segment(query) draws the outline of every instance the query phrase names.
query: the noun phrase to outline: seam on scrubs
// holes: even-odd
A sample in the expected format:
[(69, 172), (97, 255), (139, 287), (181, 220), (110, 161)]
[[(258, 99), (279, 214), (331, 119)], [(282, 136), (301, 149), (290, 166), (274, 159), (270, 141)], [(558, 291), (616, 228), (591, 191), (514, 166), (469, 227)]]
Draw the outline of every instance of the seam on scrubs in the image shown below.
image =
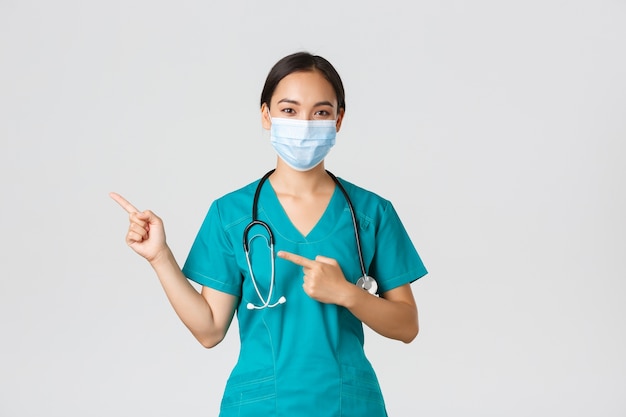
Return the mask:
[[(225, 394), (222, 400), (221, 410), (230, 410), (235, 409), (240, 411), (242, 406), (264, 402), (272, 399), (276, 397), (275, 382), (271, 381), (275, 379), (274, 375), (260, 376), (262, 377), (251, 379), (246, 379), (250, 374), (246, 374), (245, 376), (233, 377), (229, 380)], [(242, 382), (237, 382), (239, 378)]]
[(379, 384), (373, 372), (365, 369), (361, 369), (346, 365), (341, 365), (341, 392), (342, 398), (353, 398), (363, 402), (371, 402), (384, 406), (384, 401)]
[[(258, 214), (259, 218), (263, 213), (267, 219), (263, 220), (269, 225), (275, 235), (288, 242), (298, 244), (316, 244), (327, 240), (334, 232), (338, 225), (338, 222), (335, 222), (334, 226), (326, 235), (322, 236), (315, 240), (310, 239), (311, 232), (317, 229), (320, 224), (328, 215), (328, 211), (334, 203), (334, 201), (341, 192), (336, 185), (335, 189), (329, 202), (321, 217), (307, 236), (302, 235), (293, 224), (283, 207), (279, 204), (281, 208), (283, 217), (287, 219), (291, 223), (290, 227), (298, 232), (299, 236), (293, 239), (286, 234), (281, 232), (281, 228), (276, 225), (272, 220), (271, 210), (266, 210), (262, 201), (259, 201), (258, 206)], [(344, 212), (350, 212), (346, 201), (346, 204), (340, 216), (344, 215)], [(277, 196), (274, 197), (278, 200)]]
[(379, 293), (383, 293), (399, 287), (405, 284), (409, 284), (421, 278), (427, 274), (426, 270), (422, 268), (417, 268), (408, 272), (395, 277), (390, 279), (379, 280)]
[(230, 385), (234, 388), (243, 388), (247, 386), (268, 381), (274, 378), (272, 374), (267, 376), (263, 377), (252, 380), (247, 379), (241, 382), (235, 382)]
[(227, 232), (234, 227), (238, 226), (242, 223), (246, 223), (250, 222), (251, 217), (250, 215), (246, 215), (234, 220), (227, 224), (223, 225), (224, 231)]
[(241, 295), (240, 287), (236, 286), (229, 285), (224, 282), (204, 275), (193, 270), (185, 269), (184, 272), (186, 277), (191, 280), (201, 285), (236, 296), (236, 297), (240, 297)]
[(276, 378), (276, 356), (274, 348), (274, 345), (271, 333), (264, 316), (263, 315), (262, 320), (263, 324), (268, 334), (272, 355), (272, 361), (274, 376), (274, 380), (275, 402), (275, 414), (277, 411), (277, 398), (278, 390)]
[(366, 215), (361, 212), (356, 211), (355, 215), (357, 215), (359, 228), (362, 230), (366, 230), (369, 226), (374, 220), (374, 219)]

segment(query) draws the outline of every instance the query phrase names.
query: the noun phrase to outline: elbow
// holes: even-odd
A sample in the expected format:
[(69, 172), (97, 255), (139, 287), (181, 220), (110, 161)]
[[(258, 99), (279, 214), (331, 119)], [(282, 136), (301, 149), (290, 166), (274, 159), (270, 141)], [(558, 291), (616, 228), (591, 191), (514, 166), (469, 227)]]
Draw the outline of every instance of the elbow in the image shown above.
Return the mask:
[(410, 343), (416, 338), (418, 333), (419, 333), (419, 326), (415, 326), (410, 330), (412, 331), (407, 332), (400, 340), (408, 345)]
[(419, 324), (416, 322), (403, 336), (400, 340), (404, 343), (407, 344), (411, 343), (417, 336), (419, 332)]
[(210, 349), (218, 345), (220, 341), (213, 340), (209, 339), (203, 339), (198, 341), (200, 342), (200, 343), (204, 348), (209, 349)]
[(223, 340), (224, 336), (225, 335), (219, 334), (216, 334), (212, 335), (208, 335), (196, 336), (196, 338), (201, 345), (205, 348), (210, 349), (216, 346)]

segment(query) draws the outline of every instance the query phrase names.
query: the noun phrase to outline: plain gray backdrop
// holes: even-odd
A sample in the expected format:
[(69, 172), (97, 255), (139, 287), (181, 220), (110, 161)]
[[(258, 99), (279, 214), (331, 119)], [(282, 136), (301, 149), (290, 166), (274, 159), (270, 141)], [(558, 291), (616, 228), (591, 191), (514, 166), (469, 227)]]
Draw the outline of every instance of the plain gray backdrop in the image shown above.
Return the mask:
[(128, 216), (107, 195), (116, 190), (141, 209), (152, 209), (164, 219), (170, 247), (182, 264), (212, 199), (255, 180), (274, 165), (276, 157), (260, 124), (258, 99), (267, 71), (284, 55), (303, 49), (324, 56), (338, 68), (347, 89), (347, 112), (337, 143), (327, 160), (327, 169), (393, 201), (430, 273), (412, 285), (420, 312), (421, 334), (409, 346), (366, 332), (366, 350), (380, 377), (390, 416), (626, 416), (626, 261), (626, 23), (626, 2), (616, 0), (445, 1), (316, 2), (240, 1), (0, 1), (0, 237), (0, 416), (216, 416), (225, 382), (239, 350), (236, 321), (223, 344), (205, 351), (177, 319), (149, 265), (124, 244)]

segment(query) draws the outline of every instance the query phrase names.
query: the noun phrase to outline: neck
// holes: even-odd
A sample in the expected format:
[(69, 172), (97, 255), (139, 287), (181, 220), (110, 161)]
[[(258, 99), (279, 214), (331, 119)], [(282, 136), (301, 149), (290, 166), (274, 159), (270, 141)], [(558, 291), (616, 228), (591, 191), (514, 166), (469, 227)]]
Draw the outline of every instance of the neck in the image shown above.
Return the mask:
[(312, 169), (304, 172), (295, 170), (287, 165), (279, 158), (277, 164), (276, 170), (269, 178), (273, 188), (279, 193), (284, 194), (288, 194), (296, 196), (318, 192), (329, 186), (334, 187), (334, 182), (327, 173), (324, 166), (324, 161)]

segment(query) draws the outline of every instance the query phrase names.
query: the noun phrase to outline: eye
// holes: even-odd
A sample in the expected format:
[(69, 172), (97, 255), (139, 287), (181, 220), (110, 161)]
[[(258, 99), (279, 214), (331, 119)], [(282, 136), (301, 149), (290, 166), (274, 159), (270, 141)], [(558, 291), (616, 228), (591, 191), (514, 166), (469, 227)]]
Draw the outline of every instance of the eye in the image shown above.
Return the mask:
[(295, 110), (291, 108), (285, 108), (280, 110), (282, 111), (280, 112), (291, 115), (295, 114)]
[(325, 110), (319, 110), (314, 113), (315, 118), (321, 118), (319, 119), (327, 118), (331, 116), (331, 114), (329, 111)]

